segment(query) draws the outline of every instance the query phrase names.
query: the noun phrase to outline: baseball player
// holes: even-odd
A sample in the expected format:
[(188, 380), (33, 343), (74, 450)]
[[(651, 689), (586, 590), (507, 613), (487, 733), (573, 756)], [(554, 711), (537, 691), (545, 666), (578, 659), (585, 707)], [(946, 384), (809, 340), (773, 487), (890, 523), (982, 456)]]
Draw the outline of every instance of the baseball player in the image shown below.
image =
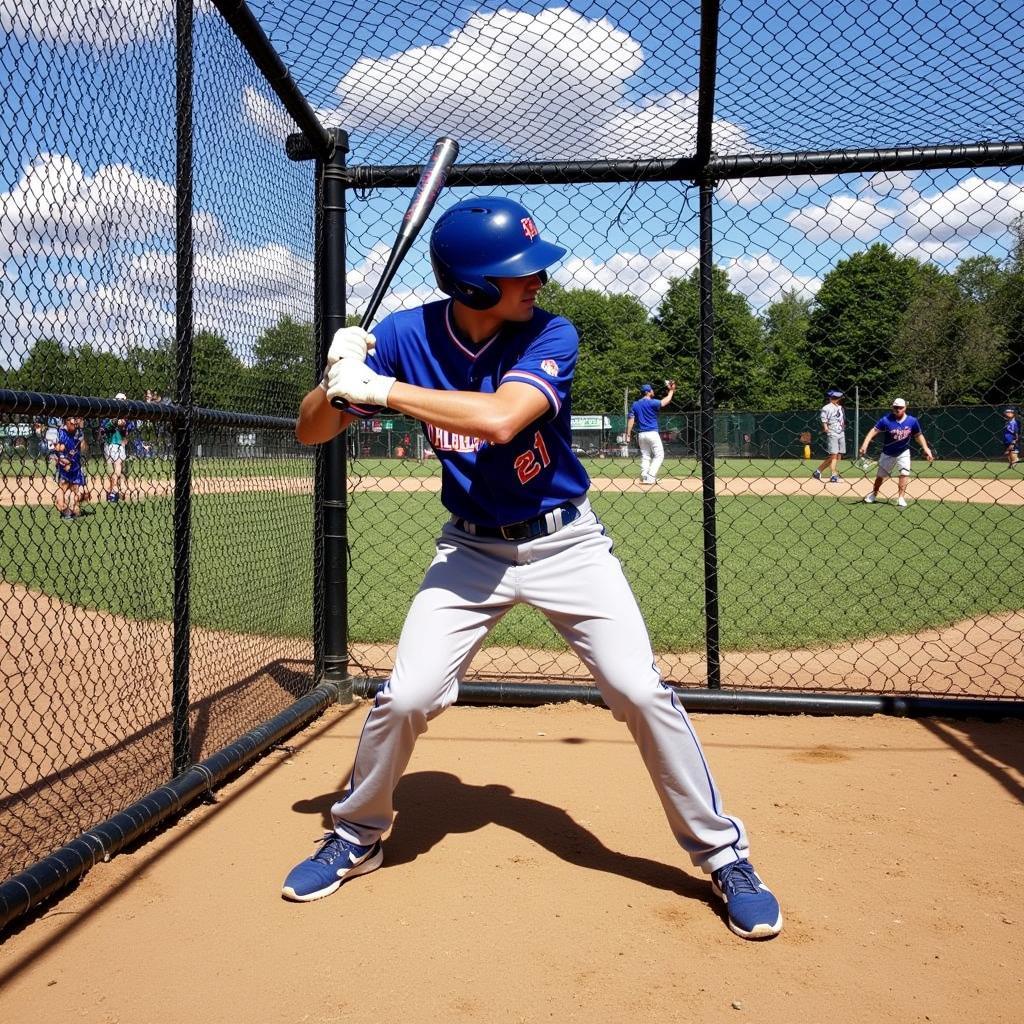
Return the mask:
[(933, 462), (934, 456), (916, 418), (906, 412), (906, 403), (901, 397), (892, 401), (891, 411), (878, 420), (865, 436), (858, 453), (864, 457), (871, 442), (878, 434), (884, 434), (883, 448), (879, 460), (872, 491), (863, 501), (870, 504), (876, 501), (882, 482), (895, 469), (898, 474), (898, 494), (897, 505), (902, 508), (907, 507), (905, 495), (910, 472), (910, 442), (912, 438), (919, 444), (928, 462)]
[(87, 500), (88, 495), (86, 479), (82, 465), (82, 457), (87, 448), (81, 421), (73, 415), (64, 417), (63, 424), (58, 430), (54, 448), (58, 489), (56, 504), (62, 520), (75, 520), (80, 516), (80, 501)]
[[(283, 897), (301, 902), (332, 894), (346, 879), (373, 871), (383, 863), (381, 837), (394, 821), (393, 792), (427, 723), (457, 699), (460, 681), (489, 631), (513, 605), (523, 602), (541, 610), (589, 668), (615, 718), (628, 724), (679, 843), (725, 901), (729, 926), (743, 938), (768, 938), (783, 928), (779, 903), (750, 865), (746, 830), (738, 818), (726, 813), (691, 722), (675, 694), (660, 679), (643, 619), (608, 538), (587, 499), (589, 476), (571, 449), (570, 390), (578, 355), (578, 334), (569, 322), (535, 306), (549, 268), (566, 251), (542, 238), (528, 210), (505, 198), (487, 196), (459, 202), (439, 217), (430, 239), (431, 259), (439, 288), (451, 298), (393, 314), (369, 334), (357, 328), (342, 328), (333, 337), (324, 381), (302, 401), (296, 433), (303, 444), (326, 442), (354, 421), (387, 407), (418, 419), (442, 466), (441, 502), (452, 516), (441, 530), (436, 553), (403, 625), (392, 674), (376, 695), (359, 740), (348, 785), (332, 808), (333, 825), (312, 857), (299, 863), (284, 879)], [(329, 404), (336, 396), (348, 403), (344, 412)]]
[[(124, 470), (127, 448), (126, 443), (129, 433), (137, 429), (135, 422), (124, 418), (104, 419), (101, 424), (104, 440), (104, 458), (108, 472), (106, 499), (108, 503), (120, 502), (124, 478)], [(125, 400), (127, 396), (123, 393), (117, 393), (114, 399)]]
[(1017, 420), (1015, 410), (1011, 408), (1006, 408), (1003, 413), (1004, 419), (1002, 438), (1005, 448), (1004, 452), (1010, 468), (1014, 468), (1018, 465), (1019, 459), (1020, 429), (1020, 422)]
[(665, 407), (672, 401), (676, 388), (675, 381), (666, 381), (667, 393), (661, 400), (654, 398), (654, 388), (652, 384), (646, 383), (641, 385), (641, 398), (633, 403), (626, 424), (625, 440), (627, 447), (635, 424), (637, 428), (637, 438), (641, 456), (641, 466), (640, 483), (651, 486), (657, 482), (657, 475), (664, 458), (664, 446), (658, 430), (658, 415), (661, 409)]
[(827, 393), (828, 402), (820, 410), (820, 419), (822, 430), (825, 435), (828, 455), (811, 475), (817, 480), (821, 480), (823, 472), (828, 469), (830, 474), (828, 482), (835, 483), (839, 482), (838, 463), (842, 455), (846, 454), (845, 419), (845, 412), (841, 404), (843, 391), (831, 388)]

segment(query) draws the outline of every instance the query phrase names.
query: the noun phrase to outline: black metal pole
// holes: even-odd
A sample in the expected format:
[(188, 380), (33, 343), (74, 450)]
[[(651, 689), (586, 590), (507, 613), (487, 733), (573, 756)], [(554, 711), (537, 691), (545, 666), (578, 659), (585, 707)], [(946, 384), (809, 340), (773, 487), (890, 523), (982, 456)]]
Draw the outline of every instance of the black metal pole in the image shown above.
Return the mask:
[(338, 693), (325, 683), (317, 687), (280, 713), (201, 762), (192, 765), (173, 779), (28, 868), (0, 884), (0, 928), (84, 874), (98, 862), (114, 853), (245, 766), (280, 739), (306, 724), (338, 699)]
[[(341, 695), (351, 701), (351, 683), (348, 676), (347, 561), (347, 471), (346, 438), (344, 434), (317, 448), (315, 468), (315, 517), (319, 551), (314, 557), (317, 596), (316, 605), (319, 621), (314, 623), (315, 648), (314, 659), (315, 678), (337, 686)], [(317, 163), (317, 269), (316, 373), (323, 373), (330, 341), (337, 328), (345, 326), (346, 306), (345, 271), (346, 258), (345, 235), (346, 196), (345, 161), (348, 150), (348, 136), (343, 130), (334, 129), (332, 156)]]
[(710, 183), (702, 183), (699, 192), (699, 248), (700, 382), (699, 449), (701, 466), (702, 490), (705, 618), (705, 636), (707, 663), (707, 686), (712, 689), (721, 688), (721, 659), (719, 629), (718, 558), (717, 560), (714, 431), (715, 396), (713, 280), (712, 207), (714, 188)]
[(177, 776), (186, 770), (191, 762), (191, 746), (189, 722), (190, 684), (190, 562), (193, 335), (192, 140), (193, 10), (191, 0), (176, 0), (176, 81), (177, 99), (176, 122), (177, 143), (176, 162), (176, 306), (175, 349), (176, 363), (175, 402), (185, 413), (175, 421), (174, 436), (175, 468), (173, 526), (173, 636), (171, 705), (172, 735), (171, 775)]
[(243, 0), (213, 0), (215, 5), (303, 134), (311, 158), (323, 158), (329, 156), (333, 142), (332, 134), (321, 125), (313, 109), (292, 78), (288, 69), (264, 32), (261, 25)]
[[(732, 156), (712, 156), (705, 164), (695, 157), (644, 160), (459, 164), (452, 168), (447, 181), (448, 187), (481, 187), (540, 184), (622, 183), (697, 180), (705, 171), (717, 180), (804, 174), (865, 173), (904, 170), (992, 168), (1024, 165), (1024, 142), (1018, 140), (965, 145), (955, 144), (870, 150), (849, 150), (744, 154)], [(354, 165), (347, 169), (350, 188), (407, 188), (415, 186), (422, 172), (422, 165)], [(288, 136), (287, 155), (295, 161), (315, 159), (317, 153), (302, 134)]]
[(712, 154), (715, 95), (717, 64), (719, 20), (719, 0), (702, 0), (701, 5), (700, 57), (699, 70), (695, 157), (703, 174)]
[[(921, 697), (912, 695), (856, 694), (761, 690), (708, 690), (671, 685), (673, 691), (688, 710), (723, 713), (854, 715), (886, 715), (917, 718), (921, 717), (980, 718), (991, 720), (1024, 718), (1024, 700), (988, 700), (973, 698)], [(576, 702), (606, 708), (598, 687), (587, 685), (480, 681), (460, 684), (457, 705), (490, 705), (532, 707), (555, 703)], [(372, 699), (384, 683), (384, 679), (360, 677), (353, 682), (356, 696)]]

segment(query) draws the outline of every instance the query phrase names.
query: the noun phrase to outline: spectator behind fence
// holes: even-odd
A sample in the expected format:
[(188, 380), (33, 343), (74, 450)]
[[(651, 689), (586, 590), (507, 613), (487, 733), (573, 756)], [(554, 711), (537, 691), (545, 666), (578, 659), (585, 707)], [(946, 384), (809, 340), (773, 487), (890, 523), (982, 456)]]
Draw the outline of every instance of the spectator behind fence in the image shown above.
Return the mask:
[(55, 503), (62, 520), (75, 520), (80, 516), (80, 503), (88, 500), (89, 495), (83, 465), (83, 457), (88, 448), (82, 427), (82, 420), (70, 415), (64, 418), (62, 427), (58, 429), (54, 450), (57, 466), (56, 472), (58, 488)]
[(830, 389), (827, 393), (828, 402), (823, 406), (820, 412), (821, 427), (826, 439), (827, 456), (813, 473), (814, 479), (820, 480), (824, 471), (828, 469), (830, 474), (829, 482), (834, 483), (839, 482), (838, 466), (841, 456), (846, 453), (845, 420), (845, 412), (841, 403), (843, 392), (836, 389)]
[[(129, 435), (137, 430), (135, 422), (123, 417), (103, 419), (101, 426), (104, 443), (103, 447), (104, 459), (107, 469), (107, 483), (106, 498), (109, 504), (121, 501), (124, 482), (124, 471), (127, 454), (127, 443)], [(115, 396), (115, 400), (126, 400), (126, 394), (118, 392)]]
[(1002, 439), (1004, 446), (1004, 454), (1007, 459), (1010, 468), (1016, 468), (1019, 462), (1020, 432), (1020, 423), (1016, 416), (1015, 410), (1011, 408), (1006, 408), (1003, 413), (1004, 419), (1002, 434)]

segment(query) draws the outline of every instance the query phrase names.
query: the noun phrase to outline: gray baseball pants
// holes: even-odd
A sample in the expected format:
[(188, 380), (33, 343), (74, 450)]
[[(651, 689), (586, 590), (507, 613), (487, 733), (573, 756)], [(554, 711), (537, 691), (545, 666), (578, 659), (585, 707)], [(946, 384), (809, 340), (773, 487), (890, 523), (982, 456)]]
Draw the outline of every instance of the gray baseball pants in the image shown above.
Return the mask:
[(672, 690), (661, 683), (644, 620), (603, 527), (584, 499), (579, 518), (552, 535), (518, 543), (472, 536), (446, 523), (437, 544), (437, 552), (405, 620), (392, 673), (369, 712), (359, 741), (347, 792), (331, 809), (337, 833), (358, 844), (370, 844), (389, 828), (394, 818), (393, 793), (428, 722), (457, 699), (459, 683), (490, 629), (518, 602), (539, 608), (587, 666), (615, 719), (625, 722), (637, 744), (675, 836), (694, 864), (707, 873), (748, 855), (747, 835), (741, 821), (722, 812), (722, 801), (689, 718)]

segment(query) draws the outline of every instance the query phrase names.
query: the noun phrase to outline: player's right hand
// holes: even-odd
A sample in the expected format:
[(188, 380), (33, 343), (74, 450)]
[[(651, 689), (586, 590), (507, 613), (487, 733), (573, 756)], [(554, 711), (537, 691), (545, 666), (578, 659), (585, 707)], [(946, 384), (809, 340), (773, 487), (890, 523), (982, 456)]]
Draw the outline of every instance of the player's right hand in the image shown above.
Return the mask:
[(353, 358), (360, 362), (364, 362), (368, 353), (373, 353), (375, 346), (375, 339), (374, 335), (357, 326), (338, 329), (334, 335), (327, 356), (325, 371), (325, 375), (330, 371), (334, 364), (345, 358)]

